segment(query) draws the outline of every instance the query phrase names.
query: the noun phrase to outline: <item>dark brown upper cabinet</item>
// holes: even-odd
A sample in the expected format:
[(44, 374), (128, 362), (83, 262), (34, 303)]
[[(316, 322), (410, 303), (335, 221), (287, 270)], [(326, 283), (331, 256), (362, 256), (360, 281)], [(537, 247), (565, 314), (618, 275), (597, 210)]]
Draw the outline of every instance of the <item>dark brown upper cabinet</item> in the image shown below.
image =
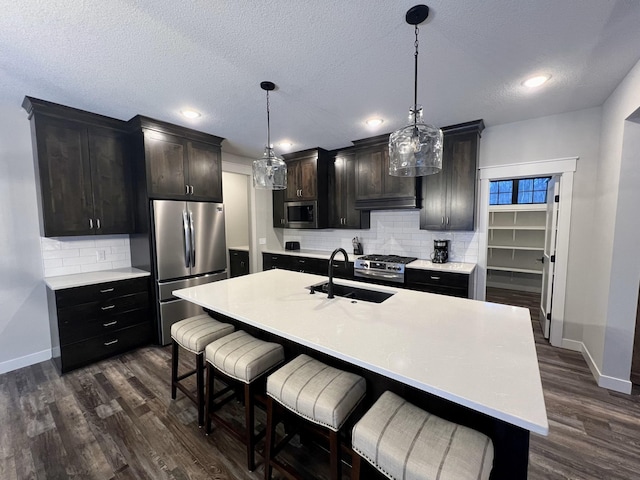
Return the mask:
[(273, 208), (273, 227), (278, 228), (291, 228), (287, 220), (287, 205), (292, 205), (299, 202), (313, 202), (317, 219), (317, 228), (326, 228), (328, 223), (328, 171), (332, 158), (330, 152), (320, 148), (316, 148), (293, 153), (284, 154), (283, 157), (287, 165), (287, 189), (272, 192)]
[(138, 185), (146, 191), (147, 198), (222, 202), (221, 142), (223, 138), (140, 116), (136, 116), (129, 123), (134, 136), (134, 144), (137, 154)]
[(357, 229), (366, 229), (370, 228), (370, 210), (356, 210), (356, 162), (355, 153), (350, 151), (341, 151), (336, 154), (333, 166), (329, 173), (329, 228)]
[(420, 203), (419, 189), (415, 178), (389, 176), (389, 159), (388, 142), (389, 134), (353, 141), (356, 161), (355, 208), (367, 210), (378, 209), (420, 208)]
[(420, 228), (424, 230), (459, 230), (470, 231), (475, 229), (476, 193), (478, 159), (480, 135), (485, 126), (482, 120), (478, 120), (443, 128), (444, 139), (443, 154), (443, 168), (440, 173), (422, 178), (422, 188), (423, 206), (420, 217)]
[(287, 187), (285, 191), (285, 201), (300, 201), (317, 200), (321, 189), (326, 190), (326, 177), (328, 157), (328, 151), (318, 148), (289, 154), (282, 155), (287, 165)]
[(47, 237), (131, 233), (134, 229), (130, 178), (131, 176), (125, 122), (26, 96), (22, 105), (30, 117), (39, 205), (41, 235)]

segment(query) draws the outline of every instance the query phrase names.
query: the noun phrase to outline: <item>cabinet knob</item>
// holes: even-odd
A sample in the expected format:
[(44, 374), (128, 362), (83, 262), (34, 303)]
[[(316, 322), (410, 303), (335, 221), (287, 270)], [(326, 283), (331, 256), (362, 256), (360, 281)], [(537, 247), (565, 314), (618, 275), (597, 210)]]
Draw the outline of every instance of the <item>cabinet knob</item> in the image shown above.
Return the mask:
[(111, 322), (105, 323), (103, 323), (103, 327), (107, 327), (112, 326), (117, 324), (119, 322), (116, 320)]
[(100, 290), (100, 293), (106, 293), (114, 291), (114, 287), (111, 288), (103, 289)]
[(101, 227), (101, 223), (99, 218), (95, 221), (97, 221), (97, 229), (100, 229)]
[(109, 342), (105, 342), (104, 345), (104, 346), (108, 346), (113, 345), (117, 343), (118, 343), (118, 339), (114, 339), (116, 340), (113, 340)]
[(443, 224), (444, 226), (444, 222), (445, 218), (446, 217), (442, 216), (441, 224)]
[(93, 219), (90, 218), (89, 221), (90, 229), (93, 229)]
[(194, 193), (194, 188), (192, 184), (190, 187), (190, 194), (193, 195)]
[(188, 196), (189, 192), (189, 185), (185, 185), (185, 190), (186, 188), (185, 194), (187, 194)]
[(101, 306), (101, 310), (105, 311), (108, 310), (115, 308), (115, 305), (113, 304), (108, 306), (102, 307)]

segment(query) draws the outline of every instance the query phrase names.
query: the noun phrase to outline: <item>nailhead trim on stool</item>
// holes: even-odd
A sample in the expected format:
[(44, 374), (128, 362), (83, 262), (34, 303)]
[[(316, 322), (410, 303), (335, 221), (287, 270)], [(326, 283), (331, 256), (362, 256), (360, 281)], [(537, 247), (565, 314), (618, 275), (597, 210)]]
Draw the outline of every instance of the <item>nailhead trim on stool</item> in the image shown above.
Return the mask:
[[(467, 427), (450, 422), (420, 409), (387, 390), (354, 426), (352, 434), (352, 449), (390, 479), (430, 480), (437, 478), (441, 480), (485, 480), (489, 478), (492, 466), (494, 453), (492, 441), (485, 435)], [(359, 474), (359, 459), (354, 458), (354, 473)]]
[[(198, 426), (204, 426), (204, 349), (210, 343), (233, 332), (234, 328), (232, 325), (219, 322), (215, 320), (207, 314), (202, 314), (178, 321), (171, 326), (172, 348), (172, 365), (171, 398), (175, 400), (178, 388), (196, 404), (198, 413)], [(179, 346), (196, 355), (196, 366), (194, 370), (178, 376), (178, 366)], [(196, 373), (196, 391), (195, 395), (179, 382)]]
[[(224, 427), (245, 444), (247, 451), (247, 467), (251, 472), (255, 467), (255, 444), (265, 434), (264, 430), (254, 435), (255, 428), (254, 413), (255, 398), (260, 389), (264, 392), (264, 378), (267, 373), (284, 361), (284, 350), (282, 345), (258, 339), (243, 331), (237, 331), (208, 345), (205, 350), (205, 357), (207, 364), (207, 394), (205, 415), (206, 419), (206, 433), (211, 433), (211, 421), (215, 420), (217, 424)], [(245, 425), (244, 432), (240, 432), (222, 418), (216, 415), (214, 411), (226, 402), (226, 400), (214, 406), (214, 375), (219, 375), (228, 381), (235, 380), (244, 385), (245, 417)]]
[(275, 425), (273, 406), (274, 401), (310, 422), (329, 430), (331, 467), (331, 479), (340, 478), (339, 430), (364, 397), (366, 390), (366, 380), (358, 375), (331, 367), (306, 355), (302, 354), (272, 374), (267, 379), (267, 438), (265, 450), (265, 478), (270, 478), (271, 467), (284, 468), (274, 457), (279, 447), (274, 447)]

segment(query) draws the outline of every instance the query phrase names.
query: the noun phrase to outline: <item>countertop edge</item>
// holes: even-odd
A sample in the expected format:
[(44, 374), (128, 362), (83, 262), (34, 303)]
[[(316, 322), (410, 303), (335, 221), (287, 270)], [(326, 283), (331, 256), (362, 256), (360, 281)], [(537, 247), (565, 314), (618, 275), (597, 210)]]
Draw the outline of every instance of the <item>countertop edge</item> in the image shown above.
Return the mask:
[(59, 290), (103, 283), (107, 282), (125, 280), (135, 278), (150, 276), (150, 272), (132, 267), (118, 269), (89, 272), (49, 277), (44, 277), (45, 284), (52, 290)]

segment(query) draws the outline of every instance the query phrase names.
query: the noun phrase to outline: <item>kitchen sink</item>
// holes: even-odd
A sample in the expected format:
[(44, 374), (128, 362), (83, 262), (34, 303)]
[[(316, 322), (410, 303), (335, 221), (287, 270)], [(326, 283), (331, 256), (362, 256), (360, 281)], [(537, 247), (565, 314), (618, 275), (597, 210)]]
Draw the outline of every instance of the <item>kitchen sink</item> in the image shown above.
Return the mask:
[[(359, 301), (365, 301), (375, 303), (381, 303), (391, 297), (394, 293), (385, 292), (366, 289), (334, 283), (333, 290), (334, 295)], [(328, 293), (328, 282), (324, 282), (307, 287), (310, 291), (311, 294), (317, 293)]]

